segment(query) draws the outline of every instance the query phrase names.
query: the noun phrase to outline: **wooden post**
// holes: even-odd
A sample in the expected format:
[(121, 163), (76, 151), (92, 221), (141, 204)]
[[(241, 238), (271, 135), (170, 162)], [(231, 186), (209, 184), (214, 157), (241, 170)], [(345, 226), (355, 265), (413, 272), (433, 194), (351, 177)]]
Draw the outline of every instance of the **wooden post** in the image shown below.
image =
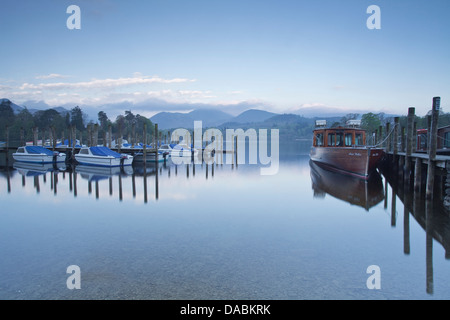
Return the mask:
[(103, 146), (105, 147), (107, 146), (106, 131), (104, 130), (102, 130), (102, 136)]
[(123, 134), (122, 131), (122, 125), (120, 122), (118, 125), (118, 136), (116, 140), (116, 144), (118, 149), (118, 153), (120, 153), (122, 145)]
[(25, 145), (25, 138), (24, 129), (22, 126), (20, 129), (20, 145), (23, 146)]
[(387, 138), (385, 144), (386, 142), (386, 151), (389, 152), (390, 152), (390, 143), (391, 137), (388, 136), (390, 132), (390, 124), (388, 121), (386, 124), (386, 136)]
[(74, 126), (72, 126), (72, 139), (70, 143), (72, 144), (72, 154), (74, 157), (74, 151), (76, 144), (76, 127)]
[(404, 152), (406, 151), (406, 147), (405, 132), (405, 128), (403, 125), (401, 128), (401, 151)]
[(413, 129), (412, 144), (412, 153), (415, 153), (417, 149), (417, 121), (414, 121)]
[(433, 102), (431, 120), (430, 140), (429, 152), (428, 171), (427, 176), (426, 199), (430, 201), (433, 197), (433, 192), (435, 173), (435, 166), (437, 143), (437, 129), (439, 116), (440, 106), (440, 97), (434, 97)]
[(379, 129), (379, 135), (378, 133), (379, 141), (376, 143), (381, 143), (383, 140), (383, 128), (380, 124)]
[(92, 131), (91, 124), (88, 124), (87, 127), (87, 135), (88, 133), (87, 139), (87, 143), (88, 147), (91, 147), (92, 145)]
[(407, 127), (406, 144), (405, 170), (404, 171), (404, 182), (409, 185), (410, 181), (411, 163), (412, 147), (413, 129), (413, 125), (415, 114), (415, 109), (414, 107), (410, 107), (408, 111)]
[(112, 146), (112, 127), (110, 123), (108, 126), (108, 147), (111, 148)]
[(414, 189), (416, 192), (420, 191), (421, 186), (422, 174), (422, 159), (418, 157), (415, 160), (415, 170), (414, 185)]
[(38, 136), (38, 129), (39, 128), (35, 127), (33, 129), (33, 145), (36, 146), (37, 146)]
[[(159, 138), (158, 128), (158, 124), (155, 124), (155, 130), (156, 140), (155, 151), (154, 149), (155, 154), (155, 158), (156, 172), (156, 176), (158, 176), (158, 149), (159, 141), (158, 136)], [(158, 183), (156, 180), (156, 184)], [(157, 200), (157, 195), (156, 198)]]
[(396, 162), (396, 157), (398, 153), (398, 133), (399, 117), (395, 117), (394, 120), (393, 137), (393, 149), (394, 159)]
[(136, 125), (134, 120), (132, 123), (132, 137), (131, 144), (132, 148), (134, 148), (136, 141)]
[(146, 160), (146, 153), (147, 143), (147, 125), (148, 124), (144, 123), (143, 136), (143, 161), (145, 166)]
[(154, 135), (155, 139), (155, 149), (158, 149), (159, 134), (158, 129), (158, 124), (155, 124), (155, 131)]
[(52, 134), (52, 138), (53, 142), (52, 140), (52, 150), (55, 151), (57, 142), (56, 134), (56, 130), (54, 126), (51, 127)]
[(93, 133), (94, 137), (93, 138), (93, 145), (96, 146), (98, 145), (98, 127), (99, 127), (97, 123), (95, 125), (94, 123), (94, 128)]
[(431, 130), (431, 126), (432, 116), (430, 115), (428, 116), (427, 117), (427, 149), (427, 154), (431, 153), (430, 152), (430, 148), (431, 142), (430, 138), (431, 134), (430, 135)]

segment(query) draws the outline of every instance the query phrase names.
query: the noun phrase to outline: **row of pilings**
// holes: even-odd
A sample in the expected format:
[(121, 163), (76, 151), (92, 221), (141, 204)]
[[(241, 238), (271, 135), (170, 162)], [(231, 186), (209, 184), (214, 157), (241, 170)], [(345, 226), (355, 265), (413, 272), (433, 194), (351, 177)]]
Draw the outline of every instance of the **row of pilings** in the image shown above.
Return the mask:
[(433, 99), (431, 115), (427, 117), (428, 122), (427, 135), (427, 150), (422, 152), (418, 152), (417, 147), (417, 125), (415, 121), (415, 107), (409, 107), (408, 112), (406, 127), (400, 127), (399, 122), (399, 117), (394, 117), (394, 124), (387, 122), (385, 128), (380, 126), (379, 131), (373, 134), (381, 138), (385, 131), (384, 140), (380, 141), (385, 150), (386, 155), (383, 164), (380, 166), (383, 173), (394, 175), (399, 179), (398, 183), (403, 183), (405, 187), (409, 188), (416, 193), (424, 193), (425, 200), (432, 200), (438, 197), (450, 208), (450, 181), (447, 176), (450, 178), (450, 155), (437, 155), (438, 126), (440, 107), (440, 97), (434, 97)]

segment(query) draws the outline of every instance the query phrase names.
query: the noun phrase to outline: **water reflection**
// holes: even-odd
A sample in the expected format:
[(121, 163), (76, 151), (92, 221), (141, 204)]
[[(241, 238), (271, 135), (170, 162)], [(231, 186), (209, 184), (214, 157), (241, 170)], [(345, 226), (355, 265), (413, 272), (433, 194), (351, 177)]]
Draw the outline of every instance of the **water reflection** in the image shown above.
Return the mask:
[(381, 202), (384, 198), (384, 190), (381, 175), (377, 172), (367, 181), (342, 174), (329, 171), (321, 167), (313, 161), (310, 161), (310, 172), (314, 197), (319, 198), (324, 198), (326, 194), (328, 194), (336, 198), (361, 207), (367, 211)]
[[(1, 172), (6, 178), (8, 186), (8, 192), (11, 192), (11, 177), (16, 173), (20, 175), (22, 180), (22, 187), (27, 188), (27, 179), (33, 178), (33, 186), (37, 193), (46, 190), (41, 187), (46, 184), (50, 179), (50, 190), (56, 195), (58, 192), (58, 187), (61, 181), (68, 186), (68, 190), (76, 199), (81, 193), (90, 195), (95, 194), (96, 199), (100, 199), (106, 193), (101, 191), (108, 190), (109, 196), (118, 196), (119, 201), (124, 201), (124, 195), (129, 193), (128, 186), (131, 190), (132, 199), (142, 196), (144, 203), (147, 203), (149, 199), (149, 189), (154, 188), (154, 199), (158, 200), (160, 197), (159, 191), (160, 177), (178, 179), (185, 177), (186, 179), (201, 178), (202, 176), (197, 174), (199, 170), (203, 172), (203, 178), (207, 180), (214, 177), (217, 164), (212, 165), (204, 163), (200, 164), (189, 164), (175, 165), (169, 160), (162, 163), (149, 162), (133, 164), (133, 166), (117, 167), (107, 167), (80, 165), (50, 164), (39, 164), (15, 162), (12, 168), (6, 167)], [(139, 186), (143, 188), (142, 192), (139, 191)]]
[(403, 173), (396, 170), (384, 169), (383, 174), (392, 190), (391, 226), (396, 227), (396, 203), (395, 199), (398, 198), (403, 204), (403, 251), (405, 255), (409, 255), (411, 251), (410, 226), (410, 216), (412, 216), (426, 233), (425, 247), (426, 253), (426, 290), (428, 294), (434, 294), (433, 259), (433, 241), (440, 243), (445, 251), (445, 259), (450, 260), (450, 217), (447, 210), (444, 205), (442, 194), (442, 187), (439, 183), (435, 186), (436, 196), (433, 200), (425, 200), (425, 194), (422, 188), (414, 188), (413, 184), (404, 183)]

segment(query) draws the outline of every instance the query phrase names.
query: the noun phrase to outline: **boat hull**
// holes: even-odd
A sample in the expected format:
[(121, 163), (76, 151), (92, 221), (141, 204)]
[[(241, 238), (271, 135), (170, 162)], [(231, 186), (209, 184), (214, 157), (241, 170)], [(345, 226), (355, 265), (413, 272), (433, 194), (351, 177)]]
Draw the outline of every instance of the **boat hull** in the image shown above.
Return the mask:
[(376, 169), (384, 154), (383, 148), (374, 148), (332, 147), (312, 147), (310, 154), (311, 160), (329, 170), (360, 178), (367, 180)]
[(132, 165), (133, 158), (125, 158), (125, 159), (110, 157), (95, 156), (91, 155), (86, 155), (76, 154), (75, 157), (76, 161), (80, 164), (85, 165), (95, 166), (114, 167), (124, 166), (128, 165)]
[(48, 164), (56, 162), (58, 163), (65, 162), (65, 155), (63, 156), (51, 156), (43, 154), (21, 154), (13, 153), (12, 155), (14, 160), (20, 162), (31, 163), (35, 163)]

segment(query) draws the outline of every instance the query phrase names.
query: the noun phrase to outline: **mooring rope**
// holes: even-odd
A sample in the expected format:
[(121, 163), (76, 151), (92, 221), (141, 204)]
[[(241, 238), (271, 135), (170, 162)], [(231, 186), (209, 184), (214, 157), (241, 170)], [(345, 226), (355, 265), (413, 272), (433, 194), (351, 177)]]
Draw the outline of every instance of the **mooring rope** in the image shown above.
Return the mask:
[(372, 146), (370, 147), (377, 147), (385, 143), (390, 136), (393, 132), (396, 126), (399, 126), (399, 123), (395, 124), (394, 122), (394, 124), (388, 135), (386, 136), (384, 140), (383, 140), (379, 143)]

